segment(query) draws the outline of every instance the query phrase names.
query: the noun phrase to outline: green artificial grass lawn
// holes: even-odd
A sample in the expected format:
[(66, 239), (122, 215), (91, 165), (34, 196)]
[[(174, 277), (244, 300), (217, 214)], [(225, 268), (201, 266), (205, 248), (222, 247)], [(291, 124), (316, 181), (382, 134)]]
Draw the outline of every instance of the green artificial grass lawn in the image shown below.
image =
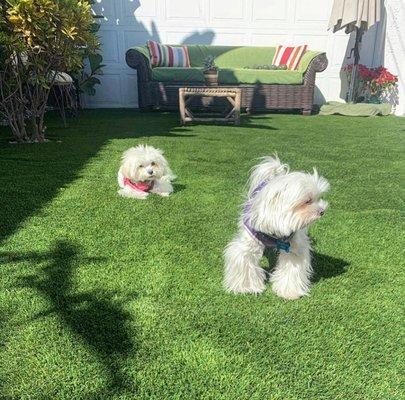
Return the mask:
[[(405, 120), (397, 118), (354, 118), (330, 116), (258, 115), (244, 119), (242, 126), (178, 126), (177, 114), (139, 113), (129, 110), (90, 110), (69, 121), (69, 128), (62, 128), (59, 119), (50, 119), (48, 126), (49, 143), (30, 145), (9, 145), (3, 129), (0, 151), (0, 244), (0, 399), (8, 399), (324, 399), (403, 399), (404, 354), (403, 317), (404, 240), (400, 184), (403, 180)], [(314, 165), (331, 183), (329, 212), (310, 230), (313, 239), (315, 277), (310, 297), (288, 302), (275, 296), (269, 287), (262, 296), (230, 295), (222, 290), (223, 248), (236, 231), (239, 207), (249, 170), (258, 157), (276, 152), (293, 169), (311, 170)], [(122, 151), (143, 142), (164, 149), (177, 178), (174, 193), (169, 199), (151, 195), (145, 202), (117, 197), (116, 175)]]

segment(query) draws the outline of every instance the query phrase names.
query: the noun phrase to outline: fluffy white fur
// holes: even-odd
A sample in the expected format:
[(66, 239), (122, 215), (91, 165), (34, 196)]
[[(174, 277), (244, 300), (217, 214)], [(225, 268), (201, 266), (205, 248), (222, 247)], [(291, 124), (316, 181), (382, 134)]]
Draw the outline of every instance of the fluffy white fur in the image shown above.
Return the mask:
[[(163, 155), (162, 151), (151, 146), (147, 145), (138, 145), (127, 150), (123, 153), (120, 168), (118, 172), (118, 184), (120, 188), (117, 193), (124, 197), (140, 199), (146, 199), (149, 193), (155, 193), (162, 196), (168, 196), (174, 191), (171, 182), (176, 177), (171, 170), (167, 161)], [(136, 183), (140, 182), (153, 183), (153, 187), (150, 192), (145, 192), (131, 188), (130, 186), (124, 184), (124, 178), (129, 178), (132, 182)]]
[[(251, 226), (256, 230), (278, 237), (285, 237), (295, 232), (290, 241), (291, 249), (289, 253), (280, 250), (275, 268), (270, 277), (273, 290), (277, 295), (286, 299), (296, 299), (309, 293), (312, 270), (311, 264), (310, 243), (307, 233), (307, 227), (319, 219), (327, 209), (327, 202), (321, 199), (321, 195), (329, 189), (329, 184), (324, 178), (320, 177), (315, 169), (312, 174), (301, 172), (290, 172), (288, 165), (282, 164), (277, 157), (265, 157), (261, 163), (253, 168), (249, 181), (248, 199), (255, 188), (263, 181), (268, 180), (268, 184), (254, 196), (251, 202), (250, 218)], [(224, 253), (225, 259), (225, 268), (224, 285), (227, 290), (234, 293), (261, 293), (265, 288), (266, 273), (260, 266), (260, 260), (264, 251), (264, 246), (246, 230), (243, 224), (243, 214), (239, 222), (239, 230), (236, 236), (227, 246)]]

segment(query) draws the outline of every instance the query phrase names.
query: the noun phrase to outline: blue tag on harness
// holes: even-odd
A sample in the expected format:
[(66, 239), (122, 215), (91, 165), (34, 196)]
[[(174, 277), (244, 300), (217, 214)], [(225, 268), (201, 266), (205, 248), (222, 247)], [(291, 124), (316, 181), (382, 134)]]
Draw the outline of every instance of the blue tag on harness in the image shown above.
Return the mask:
[(290, 243), (288, 242), (283, 241), (279, 239), (277, 239), (276, 242), (276, 247), (278, 250), (282, 250), (289, 254), (290, 251)]

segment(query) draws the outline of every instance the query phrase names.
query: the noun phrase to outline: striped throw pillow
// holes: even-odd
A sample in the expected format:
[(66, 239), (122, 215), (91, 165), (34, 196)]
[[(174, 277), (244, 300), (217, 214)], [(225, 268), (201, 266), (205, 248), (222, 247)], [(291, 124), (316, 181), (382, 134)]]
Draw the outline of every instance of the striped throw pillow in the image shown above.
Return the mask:
[(307, 49), (307, 45), (298, 46), (294, 47), (290, 47), (281, 45), (277, 46), (275, 54), (273, 58), (272, 64), (279, 66), (282, 65), (287, 65), (288, 70), (295, 70), (297, 69), (303, 55)]
[(189, 68), (190, 64), (188, 50), (186, 46), (176, 46), (162, 45), (155, 41), (149, 40), (147, 44), (150, 54), (152, 66), (157, 67), (180, 67)]

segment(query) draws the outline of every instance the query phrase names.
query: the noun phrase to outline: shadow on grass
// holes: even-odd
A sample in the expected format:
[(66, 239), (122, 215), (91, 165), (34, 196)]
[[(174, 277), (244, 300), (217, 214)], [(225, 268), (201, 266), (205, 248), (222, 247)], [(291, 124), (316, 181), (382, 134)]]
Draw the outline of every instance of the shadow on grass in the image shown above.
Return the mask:
[(97, 359), (102, 366), (108, 378), (108, 383), (103, 389), (103, 395), (124, 392), (133, 394), (136, 390), (130, 386), (129, 379), (123, 371), (123, 362), (129, 357), (133, 356), (137, 349), (134, 339), (133, 328), (130, 333), (127, 325), (131, 323), (131, 315), (123, 310), (120, 304), (114, 298), (114, 293), (94, 291), (75, 293), (74, 282), (75, 269), (81, 264), (88, 262), (102, 262), (103, 259), (81, 257), (79, 250), (76, 246), (66, 241), (58, 241), (50, 253), (30, 253), (26, 254), (14, 253), (0, 253), (1, 263), (10, 262), (27, 261), (31, 263), (47, 263), (35, 274), (23, 277), (19, 280), (18, 287), (34, 289), (53, 305), (49, 309), (33, 316), (28, 322), (51, 315), (57, 315), (69, 331), (85, 345)]
[(315, 252), (313, 255), (313, 259), (312, 263), (314, 271), (314, 274), (312, 280), (315, 283), (321, 280), (326, 279), (332, 278), (340, 275), (346, 272), (348, 267), (350, 263), (344, 260)]
[[(157, 136), (189, 138), (194, 135), (187, 135), (188, 129), (179, 127), (177, 115), (157, 113), (140, 113), (134, 110), (111, 110), (107, 113), (103, 110), (88, 110), (76, 118), (69, 120), (69, 127), (63, 129), (57, 115), (48, 116), (47, 127), (47, 137), (52, 140), (48, 143), (13, 145), (8, 143), (8, 130), (4, 127), (0, 127), (0, 196), (2, 200), (0, 210), (0, 243), (15, 232), (27, 218), (39, 212), (43, 206), (52, 200), (59, 190), (74, 181), (87, 162), (98, 153), (102, 146), (112, 139), (126, 139)], [(117, 156), (117, 167), (118, 169), (119, 156)], [(112, 179), (115, 185), (115, 175)]]
[[(226, 126), (238, 128), (242, 128), (247, 129), (245, 128), (261, 129), (269, 131), (270, 130), (279, 130), (271, 125), (261, 124), (255, 123), (255, 118), (250, 115), (246, 114), (241, 116), (241, 121), (240, 125), (235, 125), (231, 123), (211, 122), (212, 121), (202, 122), (193, 122), (188, 124), (195, 126)], [(210, 113), (209, 112), (205, 112), (198, 116), (209, 117)], [(212, 139), (212, 138), (208, 140), (214, 141), (216, 140), (220, 141), (222, 139)]]
[(186, 185), (174, 183), (172, 183), (175, 194), (176, 193), (183, 191), (186, 187)]
[[(147, 132), (142, 135), (143, 137), (160, 136), (172, 137), (191, 138), (196, 137), (196, 135), (182, 134), (180, 133), (184, 132), (188, 132), (191, 131), (187, 128), (176, 127), (173, 129), (171, 129), (171, 132), (167, 134), (156, 134), (156, 132)], [(157, 111), (156, 114), (157, 116)]]
[[(249, 114), (246, 114), (241, 116), (241, 123), (242, 124), (237, 127), (246, 128), (260, 129), (267, 130), (277, 130), (279, 129), (272, 126), (264, 124), (260, 124), (256, 123), (257, 119), (253, 116)], [(266, 117), (266, 119), (271, 119), (268, 117)]]
[[(340, 275), (346, 272), (347, 268), (350, 264), (347, 261), (316, 252), (312, 252), (312, 265), (314, 272), (311, 281), (315, 283), (323, 279), (327, 279), (335, 277)], [(270, 271), (275, 267), (276, 263), (277, 255), (273, 249), (266, 250), (264, 255), (268, 262), (268, 269), (265, 265), (265, 270)]]

